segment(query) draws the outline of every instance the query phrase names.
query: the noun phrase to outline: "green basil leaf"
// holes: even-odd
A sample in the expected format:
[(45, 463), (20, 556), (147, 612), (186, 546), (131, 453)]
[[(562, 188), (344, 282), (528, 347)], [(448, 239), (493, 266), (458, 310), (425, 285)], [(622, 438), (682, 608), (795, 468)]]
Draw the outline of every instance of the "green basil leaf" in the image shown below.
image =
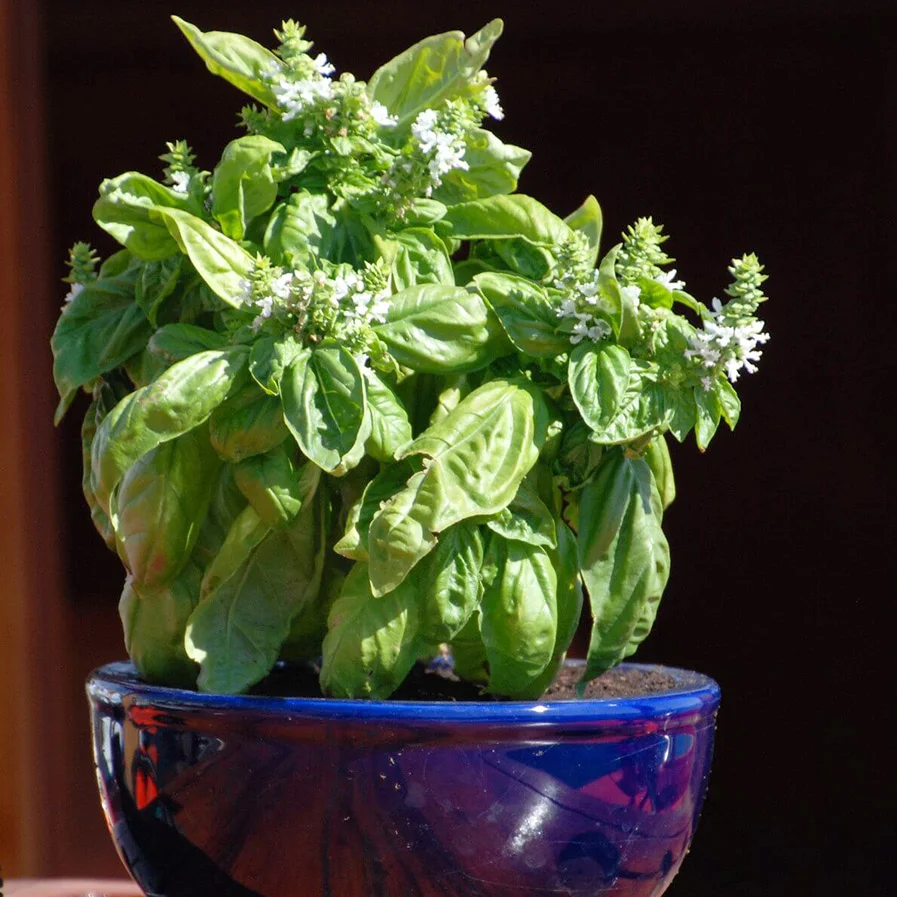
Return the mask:
[(196, 565), (190, 564), (173, 581), (162, 587), (153, 587), (137, 583), (129, 576), (126, 580), (119, 604), (119, 612), (123, 626), (126, 648), (142, 679), (148, 682), (193, 689), (196, 682), (197, 669), (185, 652), (184, 637), (187, 621), (197, 602), (200, 573)]
[(544, 549), (494, 535), (489, 539), (483, 566), (484, 585), (481, 630), (489, 665), (489, 691), (510, 697), (534, 699), (539, 697), (543, 689), (539, 676), (552, 660), (557, 634), (557, 576), (548, 554)]
[(175, 323), (162, 326), (151, 336), (147, 345), (147, 350), (169, 365), (206, 350), (220, 350), (226, 347), (227, 339), (224, 334), (191, 324)]
[(667, 509), (673, 502), (676, 496), (676, 489), (671, 457), (667, 443), (663, 435), (658, 435), (647, 447), (644, 454), (644, 459), (650, 468), (659, 492), (663, 510)]
[(320, 468), (308, 461), (297, 468), (287, 453), (281, 450), (255, 456), (235, 465), (234, 474), (236, 484), (263, 522), (272, 529), (289, 526), (313, 497), (318, 487), (321, 476)]
[(517, 349), (533, 357), (554, 357), (567, 351), (569, 347), (567, 336), (556, 332), (558, 318), (543, 289), (528, 280), (511, 274), (499, 273), (484, 273), (474, 276), (473, 282), (501, 323), (508, 337)]
[(655, 613), (669, 574), (669, 548), (661, 528), (662, 502), (649, 466), (644, 460), (627, 458), (620, 450), (608, 456), (594, 482), (583, 490), (579, 518), (578, 542), (581, 571), (591, 602), (593, 626), (583, 684), (615, 665), (635, 650), (638, 641), (645, 636)]
[(471, 393), (440, 422), (432, 426), (400, 452), (402, 458), (417, 454), (425, 456), (424, 469), (410, 477), (404, 488), (383, 505), (371, 524), (369, 538), (371, 586), (375, 595), (382, 595), (399, 585), (414, 565), (436, 545), (436, 534), (454, 524), (472, 517), (497, 514), (512, 501), (524, 477), (536, 461), (544, 436), (545, 411), (539, 394), (505, 381), (493, 380)]
[(181, 272), (182, 256), (177, 255), (159, 261), (147, 262), (141, 269), (140, 275), (137, 279), (135, 285), (134, 299), (143, 311), (149, 321), (156, 327), (158, 311), (161, 305), (175, 291)]
[(518, 541), (538, 547), (548, 547), (553, 548), (557, 546), (554, 515), (529, 485), (524, 480), (510, 504), (497, 515), (486, 521), (487, 527), (507, 540)]
[(481, 610), (477, 609), (471, 616), (467, 623), (457, 635), (453, 638), (450, 646), (454, 664), (454, 671), (461, 679), (475, 684), (484, 688), (488, 685), (489, 677), (487, 655), (481, 632)]
[(216, 408), (209, 419), (211, 444), (222, 458), (235, 463), (252, 456), (266, 453), (282, 443), (290, 435), (284, 420), (281, 404), (278, 398), (262, 392), (254, 382), (249, 382)]
[(552, 247), (560, 244), (571, 237), (571, 229), (565, 222), (532, 197), (521, 194), (498, 195), (449, 207), (444, 218), (439, 224), (440, 229), (447, 227), (451, 236), (461, 240), (480, 239), (523, 239), (538, 246)]
[(583, 341), (572, 350), (568, 366), (568, 379), (571, 395), (584, 421), (595, 434), (602, 434), (619, 413), (630, 381), (631, 360), (628, 352), (620, 346), (606, 342), (595, 344)]
[[(54, 358), (53, 375), (59, 394), (64, 399), (100, 375), (116, 368), (145, 347), (153, 328), (142, 311), (133, 301), (133, 277), (124, 276), (108, 280), (99, 280), (85, 286), (65, 308), (56, 325), (51, 341)], [(68, 406), (63, 402), (56, 417), (57, 424)]]
[[(82, 460), (82, 491), (91, 513), (91, 518), (97, 531), (111, 550), (116, 551), (115, 534), (108, 516), (98, 503), (91, 485), (91, 453), (93, 441), (99, 424), (107, 412), (95, 389), (94, 396), (83, 419), (81, 430)], [(98, 389), (110, 388), (101, 382)]]
[(344, 535), (334, 546), (335, 551), (345, 557), (361, 561), (369, 560), (368, 544), (370, 524), (384, 502), (394, 497), (405, 485), (410, 477), (421, 469), (420, 457), (412, 457), (386, 466), (367, 484), (361, 496), (351, 507), (348, 516)]
[(287, 200), (279, 204), (271, 215), (264, 238), (265, 252), (276, 262), (306, 263), (314, 257), (331, 257), (332, 246), (341, 238), (337, 236), (338, 223), (337, 218), (330, 208), (330, 201), (327, 194), (316, 194), (303, 190), (291, 194)]
[[(342, 591), (346, 576), (340, 571), (324, 565), (324, 553), (327, 547), (322, 545), (320, 554), (321, 580), (317, 594), (313, 600), (309, 600), (291, 621), (290, 630), (281, 650), (281, 658), (291, 662), (316, 661), (321, 657), (321, 645), (327, 633), (327, 621), (332, 607)], [(314, 534), (322, 534), (327, 531), (310, 524), (307, 528)]]
[(268, 210), (276, 200), (278, 187), (272, 171), (271, 158), (273, 154), (287, 152), (282, 145), (262, 135), (249, 135), (229, 142), (213, 175), (212, 190), (212, 215), (218, 220), (225, 235), (235, 240), (243, 239), (248, 224), (252, 219)]
[(563, 220), (574, 230), (581, 232), (587, 239), (589, 247), (591, 264), (595, 265), (597, 261), (603, 224), (603, 218), (601, 208), (594, 196), (589, 195), (580, 207)]
[(187, 255), (196, 270), (214, 294), (230, 306), (239, 307), (244, 304), (246, 288), (254, 263), (252, 256), (237, 243), (193, 215), (178, 210), (156, 208), (156, 214), (163, 220), (182, 251)]
[(418, 284), (438, 284), (454, 286), (454, 274), (451, 261), (444, 243), (432, 230), (425, 228), (410, 228), (396, 234), (397, 253), (392, 270), (393, 281), (395, 289), (400, 292)]
[(418, 371), (442, 374), (480, 369), (511, 350), (498, 321), (488, 308), (480, 295), (462, 288), (432, 284), (409, 287), (391, 297), (387, 322), (373, 328), (399, 364)]
[(267, 537), (272, 527), (262, 519), (253, 506), (247, 504), (233, 519), (222, 543), (212, 561), (205, 570), (199, 594), (203, 600), (218, 590), (235, 575), (259, 544)]
[(357, 563), (347, 577), (340, 596), (333, 605), (329, 617), (329, 630), (323, 642), (323, 660), (320, 679), (325, 694), (336, 697), (385, 699), (401, 684), (415, 662), (418, 651), (418, 598), (414, 584), (409, 582), (381, 597), (372, 596), (366, 564)]
[(739, 419), (741, 410), (741, 402), (733, 386), (726, 379), (719, 377), (714, 381), (713, 388), (718, 398), (722, 417), (733, 431)]
[[(271, 669), (289, 632), (291, 621), (314, 596), (320, 583), (320, 570), (314, 570), (307, 555), (298, 550), (303, 544), (288, 528), (271, 531), (248, 552), (233, 574), (204, 596), (188, 622), (185, 640), (188, 655), (202, 667), (197, 684), (202, 691), (230, 694), (243, 691), (263, 678)], [(294, 526), (300, 525), (301, 513)]]
[(557, 576), (557, 630), (554, 649), (551, 660), (542, 673), (532, 684), (532, 693), (539, 696), (553, 683), (579, 626), (583, 604), (583, 591), (579, 569), (576, 537), (566, 525), (559, 522), (557, 532), (558, 550), (549, 552)]
[(365, 381), (356, 359), (343, 347), (323, 346), (315, 350), (298, 355), (282, 375), (281, 396), (286, 424), (305, 455), (322, 469), (335, 476), (342, 476), (363, 458), (365, 442), (371, 431), (371, 418), (366, 412)]
[(650, 364), (637, 359), (631, 359), (628, 387), (620, 400), (616, 415), (599, 431), (593, 430), (591, 437), (596, 443), (603, 445), (626, 444), (653, 432), (662, 430), (667, 426), (668, 414), (664, 389), (653, 379), (655, 375)]
[(366, 392), (367, 406), (371, 419), (371, 431), (366, 443), (366, 452), (377, 460), (385, 463), (393, 461), (397, 451), (412, 439), (412, 430), (407, 412), (395, 392), (370, 368), (364, 368), (363, 372), (366, 380)]
[(203, 32), (191, 24), (176, 16), (171, 17), (212, 73), (221, 77), (242, 91), (270, 108), (276, 108), (277, 104), (269, 83), (272, 75), (282, 70), (283, 64), (275, 54), (254, 41), (240, 34), (224, 32)]
[(288, 333), (278, 337), (264, 336), (254, 342), (250, 351), (249, 370), (256, 383), (268, 394), (276, 396), (280, 394), (280, 386), (284, 371), (300, 355), (307, 355), (308, 351), (294, 335)]
[(218, 555), (235, 520), (247, 507), (247, 501), (234, 482), (233, 465), (222, 464), (217, 482), (212, 491), (212, 496), (191, 559), (201, 570), (206, 571)]
[(522, 148), (504, 143), (490, 131), (478, 128), (473, 130), (468, 136), (464, 158), (468, 169), (454, 169), (443, 177), (441, 186), (434, 192), (435, 198), (449, 205), (487, 198), (494, 195), (514, 193), (521, 171), (530, 160), (532, 153)]
[(102, 509), (108, 512), (111, 493), (131, 465), (158, 445), (176, 438), (205, 422), (217, 406), (227, 397), (245, 368), (248, 353), (241, 346), (230, 349), (198, 353), (172, 366), (153, 383), (128, 395), (106, 416), (98, 429), (93, 443), (91, 486)]
[(219, 464), (210, 449), (205, 431), (197, 429), (155, 447), (129, 467), (112, 497), (110, 519), (114, 527), (123, 561), (136, 582), (141, 586), (157, 588), (168, 584), (178, 575), (192, 554), (219, 472)]
[(481, 593), (480, 570), (483, 562), (484, 546), (477, 525), (463, 521), (447, 529), (440, 536), (437, 546), (422, 562), (415, 580), (420, 585), (420, 640), (426, 643), (439, 644), (451, 642), (465, 626), (480, 605)]
[(193, 198), (183, 195), (138, 172), (128, 172), (116, 178), (104, 180), (100, 187), (100, 196), (93, 208), (93, 216), (98, 225), (136, 256), (149, 261), (164, 259), (177, 253), (178, 245), (159, 214), (161, 207), (188, 213), (201, 213)]
[(604, 448), (590, 439), (590, 429), (581, 421), (576, 421), (573, 425), (565, 430), (554, 468), (561, 479), (560, 485), (567, 491), (574, 491), (580, 489), (592, 479), (604, 454)]
[(464, 90), (487, 60), (492, 46), (501, 34), (503, 26), (501, 20), (496, 19), (465, 41), (463, 33), (455, 31), (429, 37), (417, 43), (379, 68), (368, 81), (367, 90), (372, 99), (385, 105), (398, 119), (398, 127), (403, 128), (411, 123), (422, 110), (436, 107)]

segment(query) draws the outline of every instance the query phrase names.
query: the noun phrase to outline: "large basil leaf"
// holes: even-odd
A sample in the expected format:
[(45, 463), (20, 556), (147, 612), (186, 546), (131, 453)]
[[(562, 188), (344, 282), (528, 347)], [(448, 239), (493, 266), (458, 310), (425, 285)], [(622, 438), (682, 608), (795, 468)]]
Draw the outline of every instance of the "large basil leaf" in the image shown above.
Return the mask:
[(259, 44), (240, 34), (224, 32), (203, 32), (191, 24), (176, 16), (171, 17), (211, 72), (223, 78), (245, 93), (267, 106), (276, 108), (276, 100), (269, 85), (272, 74), (280, 71), (284, 65), (277, 56)]
[[(271, 531), (252, 549), (230, 577), (204, 596), (188, 622), (185, 642), (188, 655), (202, 666), (197, 685), (204, 691), (229, 694), (243, 691), (264, 677), (271, 669), (289, 632), (292, 619), (317, 596), (321, 575), (317, 543), (304, 537), (319, 532), (301, 513), (290, 527)], [(306, 511), (313, 515), (316, 502), (312, 501)], [(317, 527), (324, 528), (319, 517)]]
[(500, 194), (509, 194), (516, 190), (521, 171), (531, 158), (531, 152), (516, 146), (505, 144), (490, 131), (483, 129), (475, 129), (468, 137), (464, 158), (468, 169), (454, 169), (443, 177), (441, 186), (435, 191), (434, 196), (448, 205), (481, 199)]
[(111, 387), (100, 381), (83, 420), (81, 430), (82, 462), (82, 491), (89, 508), (92, 521), (97, 531), (111, 550), (116, 551), (114, 530), (107, 514), (98, 504), (91, 485), (91, 450), (97, 428), (109, 409), (105, 405), (102, 395), (105, 391), (111, 392)]
[(129, 576), (126, 580), (119, 604), (119, 613), (123, 625), (126, 650), (142, 678), (147, 682), (187, 688), (195, 687), (197, 668), (187, 656), (184, 645), (184, 637), (187, 621), (196, 604), (199, 588), (200, 571), (190, 563), (175, 580), (162, 587), (152, 587), (137, 583)]
[(484, 367), (497, 358), (511, 351), (500, 325), (479, 294), (459, 287), (428, 284), (409, 288), (391, 297), (386, 323), (375, 327), (374, 331), (384, 342), (398, 363), (417, 371), (439, 373), (471, 371)]
[(458, 522), (475, 516), (496, 514), (512, 501), (522, 480), (537, 459), (544, 438), (546, 412), (539, 394), (505, 381), (495, 379), (469, 394), (441, 421), (429, 428), (402, 451), (400, 458), (418, 454), (425, 456), (424, 469), (410, 477), (404, 488), (383, 505), (371, 524), (369, 538), (371, 586), (375, 595), (385, 594), (400, 584), (414, 565), (436, 545), (436, 534)]
[(628, 458), (619, 450), (607, 456), (596, 479), (583, 490), (579, 516), (578, 542), (580, 566), (592, 607), (593, 627), (583, 682), (590, 680), (631, 654), (646, 634), (669, 575), (669, 547), (661, 529), (662, 502), (650, 468), (644, 460)]
[(279, 264), (287, 261), (307, 263), (313, 256), (330, 256), (331, 250), (337, 238), (338, 221), (331, 209), (328, 194), (316, 194), (303, 190), (291, 194), (288, 199), (277, 206), (270, 218), (264, 240), (265, 252)]
[(532, 197), (521, 194), (510, 195), (498, 195), (449, 207), (444, 218), (438, 225), (439, 230), (447, 227), (452, 237), (463, 240), (476, 239), (523, 239), (539, 246), (551, 247), (562, 243), (571, 236), (571, 229), (565, 222)]
[(611, 343), (592, 344), (584, 341), (575, 347), (571, 353), (568, 365), (568, 379), (571, 395), (584, 421), (595, 434), (601, 435), (618, 414), (629, 386), (631, 361), (629, 354), (624, 348)]
[(267, 452), (282, 443), (289, 433), (284, 420), (281, 404), (277, 397), (268, 395), (260, 390), (256, 383), (250, 381), (214, 410), (210, 418), (210, 439), (213, 447), (225, 459), (232, 462), (238, 462), (245, 458)]
[(666, 427), (668, 420), (668, 411), (665, 390), (655, 379), (656, 375), (650, 363), (635, 359), (631, 359), (629, 381), (626, 391), (621, 398), (616, 415), (599, 431), (593, 430), (591, 437), (595, 442), (603, 445), (626, 444), (656, 431), (661, 431)]
[(224, 349), (227, 344), (226, 336), (216, 331), (186, 323), (175, 323), (162, 326), (151, 336), (147, 345), (147, 350), (169, 365), (203, 351)]
[(321, 476), (320, 468), (308, 462), (297, 467), (287, 453), (281, 450), (250, 458), (235, 466), (234, 474), (236, 484), (260, 518), (268, 527), (275, 528), (289, 526), (309, 502), (317, 490)]
[(363, 458), (365, 442), (371, 431), (371, 417), (366, 412), (365, 379), (355, 358), (343, 347), (323, 346), (311, 352), (306, 351), (298, 355), (285, 371), (281, 384), (281, 396), (286, 424), (305, 455), (322, 469), (335, 476), (342, 476)]
[(497, 515), (487, 520), (486, 524), (490, 530), (509, 540), (519, 541), (533, 546), (553, 548), (557, 546), (554, 515), (525, 480), (520, 486), (517, 493), (511, 503)]
[(495, 19), (465, 41), (463, 33), (455, 31), (429, 37), (417, 43), (379, 68), (368, 81), (367, 90), (372, 99), (385, 105), (392, 115), (397, 116), (399, 129), (409, 125), (422, 110), (435, 107), (464, 90), (488, 58), (491, 48), (502, 32), (502, 21)]
[(204, 599), (217, 591), (235, 575), (252, 553), (269, 535), (271, 528), (260, 516), (252, 506), (247, 504), (233, 519), (217, 552), (209, 565), (205, 569), (201, 585), (200, 595)]
[(180, 278), (183, 256), (176, 255), (158, 261), (148, 262), (141, 267), (140, 274), (135, 283), (134, 298), (150, 322), (156, 327), (158, 312), (163, 302), (174, 292)]
[(215, 295), (232, 307), (240, 307), (244, 302), (247, 283), (254, 265), (253, 257), (237, 243), (218, 231), (196, 216), (178, 210), (157, 208), (156, 213), (165, 223), (180, 248), (189, 258), (195, 269)]
[(439, 644), (451, 642), (463, 628), (479, 606), (481, 595), (480, 570), (483, 562), (484, 546), (477, 526), (469, 522), (462, 522), (449, 528), (440, 535), (437, 547), (421, 562), (414, 580), (420, 588), (419, 604), (420, 626), (419, 633), (422, 643)]
[(706, 450), (720, 423), (722, 411), (718, 397), (714, 391), (706, 391), (700, 387), (696, 387), (693, 393), (693, 402), (695, 415), (694, 421), (696, 441), (700, 451)]
[(580, 207), (563, 220), (574, 230), (580, 232), (587, 238), (589, 249), (589, 256), (593, 266), (597, 261), (603, 222), (603, 218), (600, 206), (593, 195), (589, 195)]
[(484, 583), (481, 630), (489, 665), (489, 692), (518, 698), (538, 698), (544, 689), (539, 678), (553, 657), (557, 633), (557, 574), (545, 549), (493, 535), (489, 539), (482, 571)]
[(397, 234), (395, 238), (398, 245), (398, 251), (393, 266), (393, 281), (396, 290), (400, 292), (419, 284), (431, 283), (455, 286), (452, 264), (444, 242), (429, 228), (410, 228)]
[(473, 277), (473, 282), (501, 323), (508, 337), (515, 347), (533, 357), (555, 357), (569, 350), (568, 335), (557, 333), (558, 317), (544, 291), (529, 280), (512, 274), (500, 273), (481, 273)]
[(676, 497), (676, 489), (671, 457), (664, 435), (660, 435), (651, 441), (644, 453), (644, 459), (650, 468), (660, 496), (663, 510), (667, 509)]
[(398, 450), (412, 439), (412, 429), (407, 412), (395, 392), (370, 368), (365, 368), (363, 372), (366, 380), (366, 392), (367, 406), (371, 419), (371, 431), (366, 444), (366, 452), (383, 463), (393, 461)]
[(121, 555), (135, 582), (142, 586), (159, 587), (166, 585), (177, 576), (192, 554), (219, 472), (219, 464), (210, 448), (204, 428), (198, 428), (173, 440), (158, 445), (129, 467), (112, 498), (110, 518), (115, 530)]
[(370, 525), (383, 503), (394, 497), (406, 484), (410, 477), (421, 469), (421, 459), (417, 457), (410, 457), (396, 463), (387, 465), (367, 484), (361, 496), (352, 506), (349, 511), (344, 536), (334, 545), (334, 550), (345, 557), (361, 561), (369, 560), (368, 542)]
[(93, 208), (93, 216), (97, 224), (135, 255), (149, 261), (164, 259), (175, 254), (179, 247), (158, 212), (162, 208), (199, 213), (195, 200), (179, 193), (138, 172), (128, 172), (113, 179), (104, 180), (100, 187), (100, 196)]
[(91, 486), (102, 509), (108, 512), (110, 495), (130, 466), (157, 445), (172, 440), (205, 422), (217, 406), (227, 397), (245, 368), (248, 353), (243, 347), (198, 353), (172, 366), (154, 382), (128, 395), (107, 415), (98, 429), (93, 442)]
[(330, 696), (339, 697), (384, 699), (388, 697), (404, 679), (416, 660), (418, 639), (418, 598), (415, 582), (409, 581), (382, 597), (375, 597), (371, 591), (367, 567), (364, 563), (357, 563), (345, 581), (341, 595), (332, 606), (328, 622), (329, 630), (323, 642), (323, 660), (320, 678), (322, 689)]
[(135, 272), (130, 271), (120, 277), (98, 280), (85, 286), (65, 308), (56, 325), (51, 341), (54, 358), (53, 372), (55, 383), (62, 399), (56, 417), (57, 424), (68, 407), (68, 399), (82, 386), (120, 365), (144, 348), (152, 332), (152, 326), (133, 299)]
[(219, 222), (225, 235), (235, 240), (243, 240), (248, 222), (269, 209), (277, 197), (277, 186), (271, 167), (271, 155), (287, 151), (282, 145), (261, 135), (250, 135), (234, 140), (228, 144), (214, 173), (212, 187), (213, 195), (212, 214)]
[(280, 386), (284, 371), (298, 356), (307, 352), (300, 341), (291, 332), (278, 337), (264, 336), (254, 342), (250, 351), (249, 370), (256, 383), (267, 393), (275, 396), (280, 394)]

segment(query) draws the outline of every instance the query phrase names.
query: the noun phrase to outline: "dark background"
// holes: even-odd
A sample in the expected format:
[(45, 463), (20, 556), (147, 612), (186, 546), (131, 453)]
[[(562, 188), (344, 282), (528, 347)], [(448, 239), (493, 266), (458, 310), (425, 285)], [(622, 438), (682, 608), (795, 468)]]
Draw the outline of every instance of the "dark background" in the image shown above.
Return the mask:
[[(710, 790), (695, 848), (670, 892), (679, 897), (875, 897), (895, 892), (888, 853), (892, 848), (894, 653), (885, 618), (896, 595), (892, 556), (895, 253), (894, 217), (897, 210), (897, 3), (764, 2), (461, 2), (325, 3), (92, 0), (44, 0), (55, 258), (78, 238), (111, 248), (89, 217), (99, 180), (132, 169), (158, 173), (165, 140), (186, 137), (207, 169), (230, 138), (243, 96), (208, 73), (166, 16), (174, 11), (206, 30), (238, 30), (271, 45), (270, 29), (287, 16), (299, 18), (338, 68), (366, 77), (382, 62), (424, 35), (454, 28), (470, 33), (498, 14), (507, 28), (489, 63), (507, 115), (495, 132), (535, 152), (520, 187), (564, 215), (594, 192), (605, 211), (605, 249), (638, 215), (651, 214), (673, 235), (667, 245), (691, 291), (708, 300), (725, 288), (730, 257), (755, 250), (767, 266), (770, 302), (761, 309), (772, 336), (758, 374), (739, 383), (745, 409), (737, 434), (721, 433), (703, 457), (690, 444), (673, 447), (680, 496), (665, 518), (673, 556), (673, 573), (654, 632), (637, 657), (701, 670), (719, 679), (724, 695)], [(105, 605), (114, 619), (121, 569), (94, 534), (79, 494), (80, 463), (75, 416), (62, 428), (69, 592), (75, 607)], [(121, 643), (109, 643), (105, 660), (122, 655)]]

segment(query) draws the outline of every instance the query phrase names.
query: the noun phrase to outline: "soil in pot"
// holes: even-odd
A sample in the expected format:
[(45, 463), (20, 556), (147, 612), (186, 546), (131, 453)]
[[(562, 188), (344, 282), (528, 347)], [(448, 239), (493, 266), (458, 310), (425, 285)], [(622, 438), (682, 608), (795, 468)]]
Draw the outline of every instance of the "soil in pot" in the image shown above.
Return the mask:
[[(398, 690), (392, 696), (392, 700), (411, 701), (500, 701), (505, 699), (482, 693), (475, 685), (435, 673), (420, 663), (414, 667)], [(619, 698), (662, 693), (674, 687), (677, 683), (673, 676), (658, 669), (614, 668), (589, 683), (583, 697), (592, 699)], [(311, 665), (296, 666), (279, 664), (269, 676), (252, 689), (251, 694), (284, 697), (323, 698), (319, 685), (317, 668)], [(556, 701), (577, 700), (576, 685), (581, 675), (581, 669), (577, 667), (563, 667), (555, 680), (542, 697), (546, 700)]]

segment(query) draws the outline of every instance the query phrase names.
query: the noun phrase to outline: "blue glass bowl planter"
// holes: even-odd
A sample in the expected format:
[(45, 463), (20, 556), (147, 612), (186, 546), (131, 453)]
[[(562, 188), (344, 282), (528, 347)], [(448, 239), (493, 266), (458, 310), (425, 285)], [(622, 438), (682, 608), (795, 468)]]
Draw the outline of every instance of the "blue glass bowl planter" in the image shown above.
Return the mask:
[(108, 824), (124, 863), (147, 894), (170, 897), (515, 897), (525, 894), (654, 897), (664, 892), (683, 859), (697, 822), (709, 772), (719, 687), (705, 676), (663, 667), (677, 682), (672, 691), (635, 698), (545, 702), (396, 702), (210, 695), (143, 684), (130, 664), (114, 663), (96, 670), (88, 681), (98, 779)]

